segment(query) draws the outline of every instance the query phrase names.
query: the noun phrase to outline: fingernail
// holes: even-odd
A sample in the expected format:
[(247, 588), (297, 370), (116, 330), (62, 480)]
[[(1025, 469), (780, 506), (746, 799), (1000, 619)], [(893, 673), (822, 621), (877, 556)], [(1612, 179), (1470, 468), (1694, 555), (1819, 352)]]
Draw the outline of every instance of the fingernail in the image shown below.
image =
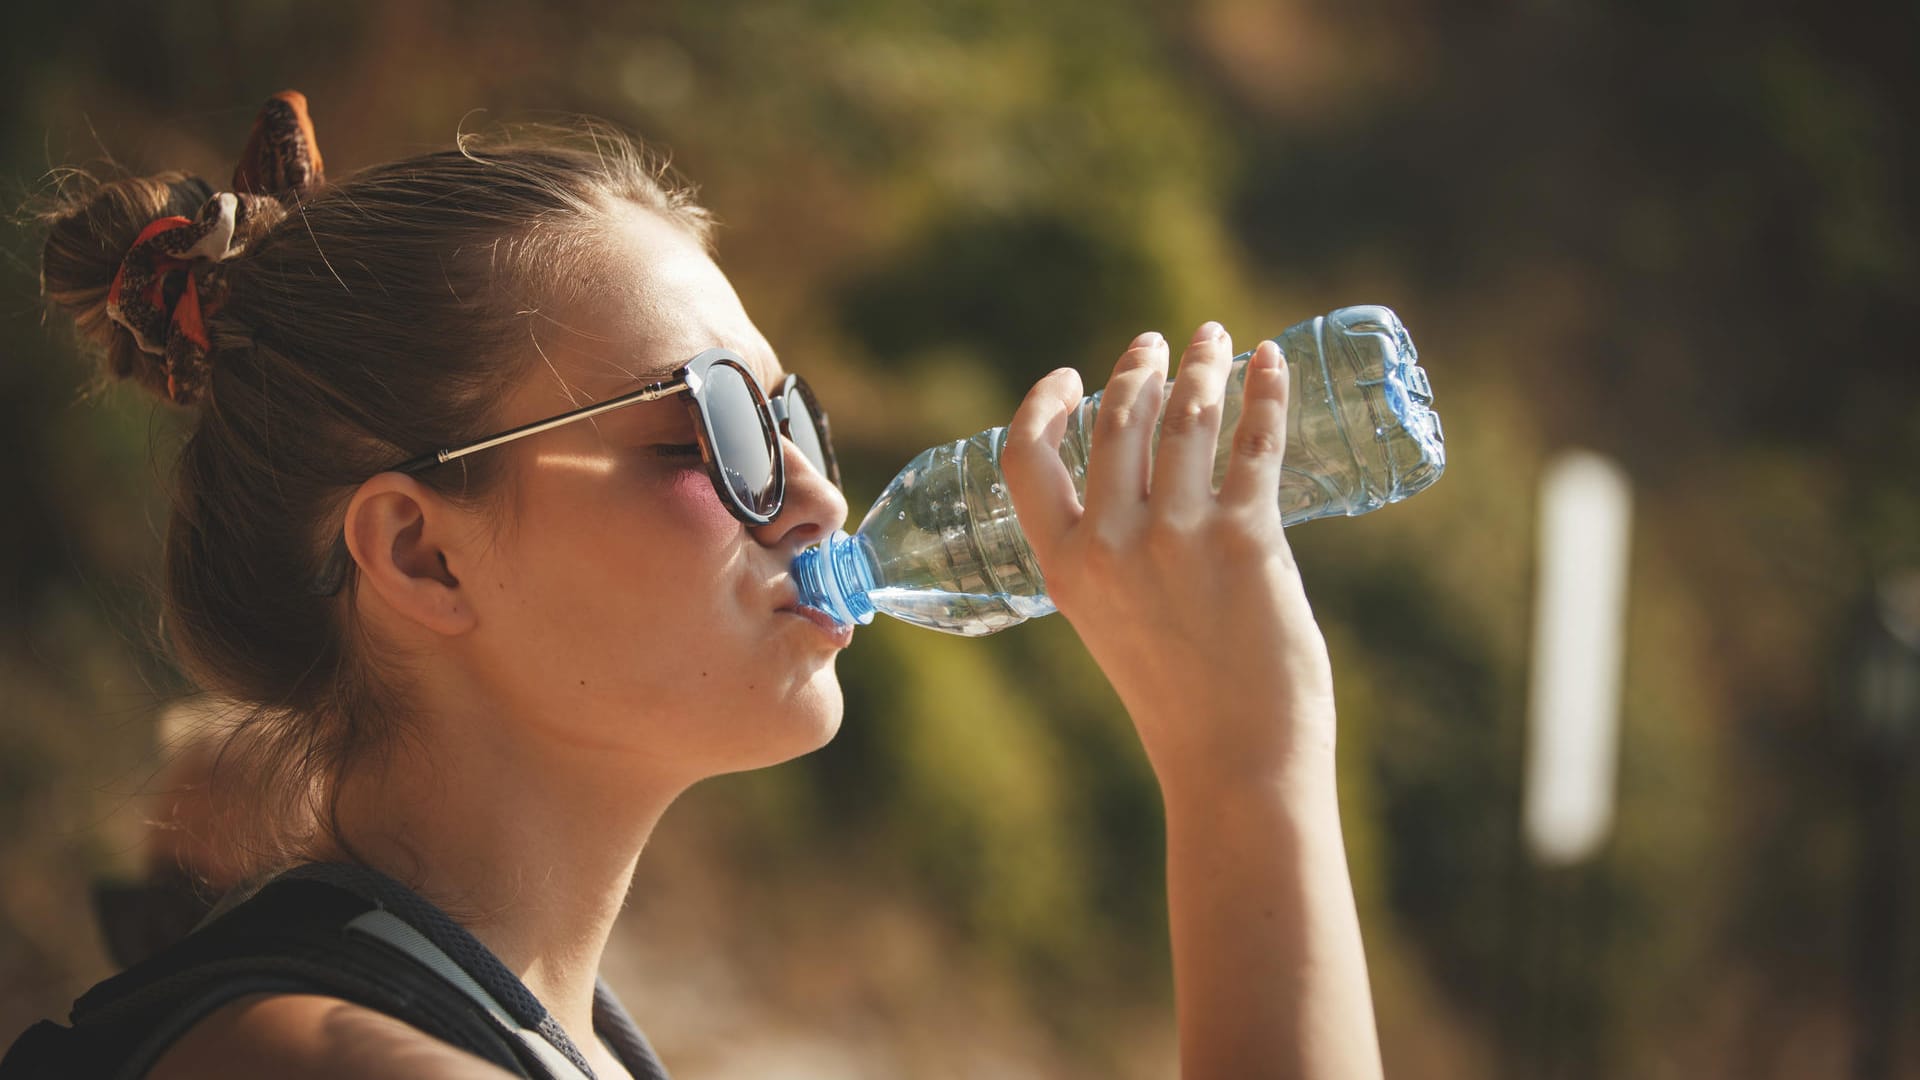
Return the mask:
[(1276, 341), (1267, 340), (1260, 343), (1256, 348), (1253, 358), (1255, 365), (1263, 369), (1276, 370), (1280, 367), (1282, 352)]
[(1225, 329), (1218, 321), (1208, 321), (1198, 329), (1193, 340), (1197, 343), (1221, 338), (1225, 336)]
[(1133, 341), (1130, 347), (1139, 348), (1151, 346), (1163, 343), (1162, 335), (1155, 331), (1146, 331), (1137, 336)]

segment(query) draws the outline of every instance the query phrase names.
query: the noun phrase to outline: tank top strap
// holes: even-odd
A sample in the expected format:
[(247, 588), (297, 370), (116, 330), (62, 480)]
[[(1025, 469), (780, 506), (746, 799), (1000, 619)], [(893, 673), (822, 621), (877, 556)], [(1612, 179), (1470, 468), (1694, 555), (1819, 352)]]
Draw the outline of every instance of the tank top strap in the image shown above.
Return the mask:
[[(461, 990), (515, 1032), (557, 1077), (596, 1080), (584, 1055), (534, 994), (480, 941), (436, 905), (393, 878), (365, 866), (346, 863), (312, 863), (284, 872), (278, 879), (311, 880), (348, 891), (375, 905), (376, 910), (355, 920), (350, 929), (373, 936), (410, 955)], [(596, 980), (593, 1021), (596, 1033), (637, 1080), (669, 1080), (665, 1068), (646, 1038), (603, 980)]]

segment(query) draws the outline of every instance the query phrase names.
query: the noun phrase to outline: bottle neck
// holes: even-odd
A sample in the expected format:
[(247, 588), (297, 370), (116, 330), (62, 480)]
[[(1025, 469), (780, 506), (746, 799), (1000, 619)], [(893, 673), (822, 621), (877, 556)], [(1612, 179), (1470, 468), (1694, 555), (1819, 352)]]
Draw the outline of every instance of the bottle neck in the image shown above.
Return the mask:
[(800, 603), (824, 612), (842, 624), (853, 623), (865, 625), (873, 621), (875, 610), (868, 595), (874, 586), (872, 563), (865, 540), (837, 530), (822, 543), (804, 552), (794, 560), (791, 572), (798, 590)]

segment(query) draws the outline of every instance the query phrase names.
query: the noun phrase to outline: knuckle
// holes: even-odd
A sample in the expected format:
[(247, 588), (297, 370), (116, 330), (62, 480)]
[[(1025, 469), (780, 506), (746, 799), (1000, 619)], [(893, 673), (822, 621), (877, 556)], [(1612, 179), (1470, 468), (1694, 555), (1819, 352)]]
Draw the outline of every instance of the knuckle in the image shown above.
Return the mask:
[(1258, 513), (1238, 513), (1223, 513), (1214, 518), (1209, 527), (1208, 544), (1230, 561), (1264, 558), (1273, 545), (1268, 524)]
[(1162, 516), (1154, 519), (1149, 524), (1144, 537), (1145, 548), (1159, 561), (1164, 562), (1182, 557), (1191, 550), (1195, 537), (1195, 531), (1191, 523), (1180, 517)]
[(1285, 441), (1279, 432), (1265, 428), (1255, 428), (1237, 432), (1233, 444), (1234, 452), (1241, 457), (1257, 459), (1265, 459), (1279, 456), (1284, 451)]
[(1100, 575), (1117, 571), (1126, 560), (1127, 544), (1124, 538), (1110, 528), (1096, 528), (1089, 531), (1083, 549), (1083, 560), (1090, 571)]
[(1116, 402), (1103, 405), (1099, 419), (1109, 428), (1118, 428), (1130, 426), (1135, 420), (1138, 412), (1132, 402)]
[(1219, 407), (1189, 399), (1175, 402), (1169, 406), (1162, 420), (1162, 433), (1179, 436), (1205, 431), (1218, 420)]

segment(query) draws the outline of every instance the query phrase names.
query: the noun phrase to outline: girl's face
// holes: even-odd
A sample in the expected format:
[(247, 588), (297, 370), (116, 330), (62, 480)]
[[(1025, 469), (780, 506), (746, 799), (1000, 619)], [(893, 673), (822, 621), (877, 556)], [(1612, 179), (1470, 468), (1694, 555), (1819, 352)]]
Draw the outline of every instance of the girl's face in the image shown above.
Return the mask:
[[(469, 577), (479, 618), (466, 646), (477, 691), (535, 725), (539, 738), (622, 759), (620, 766), (685, 780), (771, 764), (819, 748), (837, 732), (843, 705), (834, 662), (845, 642), (798, 613), (788, 567), (796, 554), (844, 524), (848, 508), (842, 494), (785, 439), (786, 496), (782, 511), (770, 524), (750, 528), (729, 514), (707, 477), (684, 400), (676, 395), (560, 427), (493, 451), (514, 455), (515, 511)], [(501, 428), (535, 420), (659, 380), (702, 350), (720, 345), (741, 355), (766, 390), (787, 374), (700, 243), (677, 226), (636, 207), (618, 216), (603, 266), (584, 275), (579, 293), (592, 298), (574, 308), (535, 315), (534, 339), (542, 357), (504, 409)]]

